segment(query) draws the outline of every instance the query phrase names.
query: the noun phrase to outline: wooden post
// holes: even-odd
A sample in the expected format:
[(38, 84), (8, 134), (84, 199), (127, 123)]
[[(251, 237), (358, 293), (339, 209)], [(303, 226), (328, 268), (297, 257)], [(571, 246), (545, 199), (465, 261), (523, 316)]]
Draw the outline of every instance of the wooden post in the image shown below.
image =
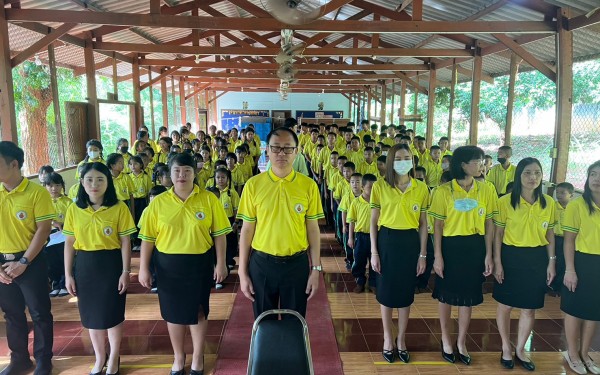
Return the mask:
[(168, 95), (166, 83), (166, 78), (162, 78), (161, 81), (161, 94), (162, 108), (163, 126), (167, 128), (168, 130), (169, 126), (169, 122), (168, 103)]
[(8, 35), (8, 28), (4, 8), (5, 0), (0, 0), (1, 9), (0, 10), (0, 119), (2, 140), (11, 141), (18, 144), (16, 114), (14, 99), (14, 95), (13, 80), (11, 64), (11, 56)]
[(57, 147), (58, 151), (59, 163), (58, 167), (65, 167), (66, 163), (64, 149), (64, 142), (63, 137), (60, 104), (58, 92), (58, 85), (56, 75), (56, 68), (55, 53), (53, 44), (52, 43), (48, 45), (48, 54), (50, 74), (52, 96), (55, 121)]
[(558, 32), (556, 36), (557, 60), (557, 65), (558, 69), (557, 74), (556, 107), (556, 122), (551, 179), (551, 182), (558, 183), (566, 180), (569, 155), (570, 137), (572, 121), (573, 71), (573, 37), (571, 31), (567, 31), (564, 27), (565, 21), (570, 15), (568, 8), (561, 8), (558, 12), (557, 20)]
[(426, 134), (426, 144), (429, 148), (433, 143), (434, 118), (435, 100), (436, 76), (435, 67), (431, 67), (429, 80), (428, 101), (427, 123)]
[(144, 120), (142, 114), (141, 108), (140, 77), (140, 71), (138, 55), (134, 54), (133, 58), (132, 69), (133, 100), (135, 104), (134, 107), (135, 119), (131, 130), (132, 140), (135, 139), (140, 126), (144, 124)]
[(452, 74), (450, 92), (449, 114), (448, 127), (448, 134), (447, 134), (449, 146), (451, 145), (452, 135), (453, 121), (453, 117), (455, 98), (455, 88), (457, 81), (457, 65), (454, 61), (452, 68)]
[(362, 120), (362, 115), (361, 117), (362, 111), (362, 95), (363, 97), (362, 91), (359, 91), (357, 94), (357, 102), (356, 119), (356, 123), (359, 124)]
[(183, 125), (187, 123), (187, 112), (185, 96), (186, 94), (185, 85), (185, 81), (182, 76), (179, 80), (179, 97), (181, 109), (180, 112), (181, 120), (181, 124)]
[[(415, 117), (418, 113), (418, 98), (419, 92), (417, 87), (414, 87), (414, 100), (413, 115), (415, 115)], [(413, 121), (413, 130), (416, 134), (416, 121)], [(418, 86), (419, 84), (419, 75), (417, 72), (417, 78), (416, 80)]]
[(193, 95), (194, 99), (194, 108), (196, 124), (199, 131), (200, 129), (200, 125), (199, 106), (199, 96), (198, 98), (199, 93), (197, 93)]
[[(401, 81), (400, 96), (400, 101), (399, 105), (400, 105), (398, 113), (400, 118), (404, 118), (406, 105), (406, 92), (407, 88), (406, 86), (406, 82), (403, 78)], [(404, 120), (400, 121), (399, 120), (399, 124), (404, 124), (405, 126)]]
[(171, 92), (172, 98), (173, 116), (174, 124), (177, 130), (179, 131), (179, 125), (178, 127), (176, 123), (177, 121), (177, 114), (178, 112), (176, 103), (175, 88), (175, 81), (173, 76), (171, 76)]
[[(150, 110), (151, 122), (152, 139), (156, 139), (156, 135), (157, 135), (154, 116), (154, 101), (153, 86), (151, 82), (149, 88), (149, 90)], [(150, 67), (148, 67), (148, 79), (150, 83), (151, 81), (152, 77), (152, 73), (150, 69)]]
[(88, 139), (97, 139), (101, 141), (100, 136), (100, 126), (99, 111), (97, 97), (97, 93), (95, 71), (95, 66), (92, 40), (89, 39), (85, 41), (84, 55), (86, 74), (88, 108), (87, 114), (88, 124)]
[(515, 88), (519, 65), (520, 60), (517, 55), (513, 52), (511, 55), (510, 66), (510, 72), (508, 93), (507, 106), (506, 122), (504, 138), (504, 145), (510, 145), (511, 143), (512, 126), (513, 118), (514, 102), (515, 92)]
[(477, 41), (475, 55), (473, 61), (472, 91), (470, 124), (469, 139), (469, 144), (473, 145), (477, 145), (478, 141), (478, 137), (479, 113), (480, 93), (482, 69), (482, 64), (481, 47)]
[(386, 82), (382, 82), (381, 87), (381, 99), (380, 116), (380, 120), (382, 125), (386, 124), (386, 113), (387, 107), (386, 109), (387, 99), (387, 87), (385, 83)]
[(112, 80), (113, 84), (113, 90), (114, 100), (118, 100), (118, 78), (117, 61), (115, 57), (114, 58), (115, 54), (113, 52), (113, 62), (112, 66), (113, 74)]
[(393, 124), (394, 122), (393, 120), (395, 112), (394, 110), (395, 102), (395, 81), (396, 80), (392, 81), (392, 91), (391, 106), (390, 117), (389, 121)]
[(369, 122), (371, 121), (371, 111), (372, 97), (370, 88), (367, 85), (367, 117), (366, 117)]

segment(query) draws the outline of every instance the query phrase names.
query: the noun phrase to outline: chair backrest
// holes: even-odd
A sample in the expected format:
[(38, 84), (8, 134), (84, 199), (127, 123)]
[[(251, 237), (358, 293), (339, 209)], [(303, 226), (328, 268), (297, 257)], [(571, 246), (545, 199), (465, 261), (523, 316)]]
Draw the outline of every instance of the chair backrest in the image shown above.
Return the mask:
[[(314, 375), (307, 324), (305, 320), (297, 311), (282, 309), (278, 310), (270, 310), (261, 314), (254, 322), (251, 339), (247, 375)], [(277, 320), (278, 315), (282, 315), (282, 320)]]

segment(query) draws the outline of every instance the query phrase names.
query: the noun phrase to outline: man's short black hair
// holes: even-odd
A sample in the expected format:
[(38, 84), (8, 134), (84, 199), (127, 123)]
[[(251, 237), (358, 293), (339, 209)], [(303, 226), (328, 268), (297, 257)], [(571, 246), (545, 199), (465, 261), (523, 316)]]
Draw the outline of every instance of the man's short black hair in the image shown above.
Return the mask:
[(18, 147), (15, 143), (8, 141), (0, 141), (0, 156), (4, 159), (7, 164), (15, 160), (19, 163), (18, 164), (19, 168), (22, 168), (24, 163), (24, 153), (22, 149)]
[(272, 136), (276, 135), (279, 136), (283, 134), (283, 133), (287, 133), (291, 135), (294, 141), (296, 148), (299, 144), (299, 142), (298, 137), (295, 132), (288, 127), (283, 126), (285, 127), (280, 127), (273, 130), (267, 135), (266, 143), (269, 145), (270, 140)]
[(298, 124), (297, 120), (295, 118), (290, 117), (285, 119), (283, 127), (290, 128)]

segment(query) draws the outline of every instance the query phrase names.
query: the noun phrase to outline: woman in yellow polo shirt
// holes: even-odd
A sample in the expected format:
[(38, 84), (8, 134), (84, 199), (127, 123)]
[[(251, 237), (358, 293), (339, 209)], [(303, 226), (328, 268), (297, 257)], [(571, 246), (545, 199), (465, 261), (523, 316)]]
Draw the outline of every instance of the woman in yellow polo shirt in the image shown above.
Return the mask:
[(543, 177), (542, 166), (536, 158), (524, 158), (516, 167), (513, 191), (499, 199), (497, 213), (494, 219), (495, 228), (494, 247), (494, 275), (496, 280), (492, 297), (498, 302), (497, 315), (497, 323), (502, 342), (501, 365), (506, 368), (514, 368), (510, 338), (510, 314), (513, 308), (521, 308), (517, 343), (515, 349), (515, 360), (525, 369), (531, 371), (535, 369), (534, 363), (526, 358), (524, 348), (528, 340), (535, 321), (535, 310), (544, 307), (545, 292), (555, 276), (555, 257), (554, 237), (555, 213), (554, 200), (549, 196), (542, 193), (541, 181)]
[[(103, 163), (95, 162), (83, 167), (76, 203), (68, 207), (63, 228), (65, 238), (65, 273), (66, 287), (70, 294), (78, 297), (78, 305), (82, 325), (88, 329), (96, 357), (96, 362), (90, 374), (99, 374), (106, 365), (108, 374), (119, 374), (119, 355), (125, 311), (126, 293), (129, 283), (131, 249), (129, 236), (136, 231), (133, 219), (126, 205), (118, 200), (109, 169)], [(105, 331), (107, 330), (111, 355), (107, 356), (105, 346)]]
[[(428, 207), (429, 193), (427, 186), (422, 182), (411, 177), (409, 173), (413, 167), (413, 156), (408, 146), (397, 144), (390, 149), (387, 158), (385, 179), (374, 182), (370, 200), (372, 211), (370, 226), (371, 250), (371, 263), (373, 270), (378, 273), (376, 297), (381, 306), (381, 310), (384, 333), (384, 341), (382, 354), (385, 360), (391, 363), (397, 358), (406, 364), (411, 359), (405, 343), (405, 335), (411, 306), (414, 301), (414, 292), (416, 277), (424, 272), (426, 264), (427, 223), (426, 212)], [(394, 342), (392, 331), (392, 320), (393, 308), (399, 311), (397, 340)]]
[[(151, 288), (152, 278), (149, 267), (154, 246), (158, 249), (155, 253), (156, 277), (161, 315), (167, 322), (171, 342), (175, 356), (171, 375), (183, 375), (185, 361), (184, 342), (186, 326), (189, 326), (194, 346), (191, 375), (201, 374), (204, 368), (203, 352), (209, 311), (209, 297), (211, 288), (214, 282), (219, 283), (227, 276), (227, 269), (225, 260), (226, 236), (232, 229), (223, 207), (216, 196), (195, 184), (195, 173), (196, 163), (192, 155), (185, 152), (172, 157), (169, 166), (174, 187), (159, 195), (148, 206), (140, 223), (140, 236), (142, 242), (139, 281), (144, 287)], [(213, 244), (216, 249), (216, 268), (214, 260)]]
[[(472, 362), (465, 343), (471, 318), (472, 307), (483, 303), (482, 285), (486, 276), (491, 275), (493, 265), (492, 248), (494, 229), (492, 220), (496, 205), (497, 197), (495, 192), (484, 183), (474, 179), (480, 174), (480, 167), (483, 163), (484, 151), (476, 146), (464, 146), (456, 149), (450, 165), (452, 180), (436, 188), (428, 214), (434, 219), (434, 269), (437, 275), (433, 295), (439, 302), (438, 308), (442, 333), (442, 357), (453, 364), (456, 359), (454, 351), (456, 349), (460, 361), (467, 365)], [(451, 314), (452, 306), (457, 306), (459, 319), (458, 336), (455, 348), (450, 338), (452, 326)]]
[(564, 322), (568, 351), (567, 360), (572, 370), (579, 374), (585, 374), (586, 370), (593, 374), (600, 374), (600, 367), (589, 357), (590, 345), (595, 333), (597, 324), (600, 319), (600, 169), (600, 161), (596, 161), (588, 169), (583, 195), (570, 202), (565, 211), (562, 227), (564, 234), (564, 248), (565, 266), (564, 287), (561, 293), (561, 309), (565, 314)]

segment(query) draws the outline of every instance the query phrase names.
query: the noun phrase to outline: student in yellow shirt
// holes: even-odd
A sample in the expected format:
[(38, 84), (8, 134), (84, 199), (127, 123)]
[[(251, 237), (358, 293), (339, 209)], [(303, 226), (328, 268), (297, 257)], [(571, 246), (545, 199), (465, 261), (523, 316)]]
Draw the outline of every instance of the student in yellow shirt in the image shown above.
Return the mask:
[(105, 163), (102, 152), (103, 152), (103, 146), (100, 141), (95, 139), (90, 139), (86, 144), (87, 155), (78, 165), (75, 177), (76, 180), (79, 180), (80, 177), (79, 172), (79, 167), (81, 167), (88, 163), (97, 162)]
[[(103, 366), (107, 366), (106, 374), (119, 374), (119, 351), (125, 314), (126, 294), (130, 280), (131, 243), (129, 236), (135, 232), (135, 226), (131, 215), (126, 205), (118, 200), (108, 167), (101, 163), (92, 163), (87, 165), (82, 172), (81, 184), (76, 203), (68, 207), (63, 230), (65, 237), (65, 273), (66, 287), (70, 294), (78, 298), (78, 305), (82, 326), (88, 329), (95, 355), (95, 363), (91, 371), (92, 374), (102, 373)], [(107, 332), (110, 348), (108, 359), (105, 344), (105, 336)]]
[[(134, 202), (133, 208), (134, 216), (134, 220), (137, 226), (142, 213), (148, 204), (148, 193), (152, 186), (152, 181), (150, 176), (144, 170), (144, 166), (143, 161), (140, 156), (136, 155), (130, 159), (130, 168), (132, 172), (129, 175), (132, 181), (134, 188), (133, 194)], [(140, 240), (136, 238), (134, 241), (134, 250), (139, 250)]]
[(170, 189), (173, 185), (173, 183), (168, 166), (160, 166), (157, 170), (156, 174), (157, 184), (158, 186), (162, 186), (166, 188), (166, 189)]
[(124, 157), (117, 153), (113, 153), (107, 157), (106, 164), (110, 171), (117, 196), (117, 198), (129, 207), (133, 216), (134, 206), (133, 195), (135, 191), (134, 185), (130, 175), (124, 173)]
[(130, 173), (129, 166), (129, 159), (133, 156), (129, 151), (129, 143), (127, 139), (123, 138), (119, 139), (117, 144), (116, 153), (118, 153), (123, 156), (124, 162), (124, 167), (123, 172), (126, 173)]
[(345, 260), (346, 264), (346, 269), (350, 272), (353, 262), (353, 249), (347, 246), (348, 236), (348, 228), (346, 219), (346, 215), (349, 208), (349, 205), (355, 196), (359, 196), (361, 192), (360, 183), (362, 175), (355, 173), (354, 165), (351, 161), (344, 164), (343, 173), (344, 177), (338, 184), (338, 186), (334, 194), (339, 197), (338, 206), (338, 220), (337, 224), (339, 225), (342, 244), (346, 256)]
[[(192, 155), (182, 153), (173, 158), (169, 166), (174, 184), (173, 188), (155, 198), (149, 205), (141, 223), (140, 236), (143, 240), (141, 252), (139, 280), (144, 287), (151, 288), (152, 278), (149, 266), (154, 246), (156, 250), (155, 255), (159, 303), (162, 317), (167, 323), (174, 354), (174, 360), (171, 370), (173, 374), (183, 375), (185, 363), (184, 343), (187, 326), (189, 326), (194, 348), (191, 365), (192, 372), (201, 373), (204, 369), (203, 351), (206, 335), (209, 311), (209, 295), (214, 282), (219, 283), (228, 275), (225, 261), (226, 235), (232, 231), (223, 207), (215, 195), (194, 184), (196, 163)], [(216, 267), (214, 262), (216, 251)]]
[(451, 150), (450, 152), (449, 145), (449, 138), (444, 136), (440, 138), (438, 142), (438, 147), (440, 148), (441, 152), (441, 156), (449, 155), (452, 156), (453, 154)]
[[(535, 370), (535, 364), (525, 356), (525, 348), (535, 321), (535, 310), (543, 307), (547, 288), (555, 277), (555, 267), (556, 259), (554, 241), (555, 211), (553, 198), (542, 193), (542, 181), (543, 175), (541, 163), (536, 158), (524, 158), (516, 167), (513, 191), (498, 200), (498, 209), (494, 219), (496, 227), (494, 241), (494, 275), (496, 280), (492, 297), (498, 302), (497, 315), (497, 322), (502, 342), (501, 365), (506, 368), (512, 368), (515, 361), (527, 370), (531, 371)], [(519, 328), (514, 361), (512, 355), (512, 349), (510, 337), (510, 316), (513, 308), (520, 308)]]
[(486, 177), (487, 180), (493, 183), (499, 196), (506, 194), (506, 187), (508, 183), (514, 181), (515, 177), (516, 167), (510, 163), (510, 159), (512, 155), (512, 148), (509, 146), (501, 146), (498, 150), (498, 164), (492, 167), (489, 171)]
[(440, 184), (440, 178), (443, 171), (441, 160), (442, 153), (440, 147), (435, 145), (430, 148), (430, 157), (428, 161), (423, 164), (427, 172), (426, 177), (426, 181), (427, 185), (431, 188), (436, 187)]
[(245, 147), (237, 146), (235, 152), (237, 159), (237, 166), (241, 169), (244, 176), (245, 181), (252, 177), (252, 171), (251, 158), (247, 158), (247, 152)]
[(561, 310), (565, 313), (564, 322), (567, 345), (567, 361), (572, 370), (579, 374), (585, 374), (586, 370), (593, 374), (600, 374), (600, 367), (589, 355), (591, 342), (596, 331), (597, 323), (600, 319), (600, 253), (600, 160), (592, 164), (588, 169), (583, 195), (570, 202), (566, 208), (562, 224), (562, 228), (564, 232), (564, 253), (566, 268), (564, 279), (564, 287), (561, 293)]
[(439, 186), (435, 190), (429, 211), (429, 215), (434, 218), (434, 269), (437, 276), (432, 296), (439, 301), (438, 307), (442, 336), (442, 357), (453, 364), (456, 360), (453, 344), (450, 338), (452, 324), (451, 316), (452, 306), (458, 306), (459, 328), (457, 342), (459, 360), (468, 365), (472, 362), (466, 344), (466, 340), (473, 306), (483, 303), (482, 285), (486, 276), (491, 274), (493, 265), (492, 256), (492, 242), (494, 230), (492, 220), (496, 207), (497, 196), (483, 183), (476, 181), (474, 177), (479, 175), (484, 153), (481, 149), (475, 146), (463, 146), (455, 151), (450, 168), (453, 179), (449, 182)]
[(386, 172), (387, 171), (386, 160), (387, 156), (383, 155), (379, 156), (377, 160), (377, 164), (378, 174), (376, 174), (378, 180), (381, 179), (385, 178)]
[(236, 221), (237, 210), (238, 210), (240, 198), (233, 185), (231, 172), (227, 169), (223, 168), (219, 168), (215, 171), (214, 184), (219, 190), (220, 194), (219, 199), (225, 211), (230, 223), (232, 230), (227, 236), (226, 263), (230, 271), (235, 265), (235, 261), (234, 257), (238, 255), (238, 243), (237, 238), (238, 230), (238, 225)]
[(267, 135), (267, 152), (272, 165), (269, 170), (250, 179), (247, 183), (242, 195), (237, 217), (243, 220), (240, 239), (239, 277), (241, 292), (252, 301), (255, 317), (268, 310), (276, 308), (291, 309), (305, 316), (307, 301), (313, 297), (317, 290), (322, 269), (320, 258), (320, 237), (318, 220), (324, 217), (317, 187), (313, 180), (293, 170), (293, 162), (298, 151), (298, 138), (290, 128), (276, 128)]
[[(48, 278), (50, 279), (51, 287), (50, 297), (61, 297), (69, 294), (65, 286), (64, 259), (64, 241), (48, 246), (47, 244), (44, 250), (48, 265)], [(62, 231), (63, 224), (67, 209), (73, 201), (64, 195), (65, 185), (64, 181), (61, 175), (55, 172), (53, 172), (45, 176), (43, 186), (49, 191), (56, 213), (56, 217), (52, 222), (52, 229), (51, 234)]]
[(347, 244), (349, 248), (353, 249), (353, 256), (354, 260), (351, 270), (353, 276), (356, 282), (355, 293), (362, 293), (365, 289), (367, 281), (371, 292), (376, 293), (376, 274), (371, 265), (369, 263), (369, 269), (368, 280), (365, 273), (367, 264), (371, 257), (370, 226), (371, 212), (370, 203), (370, 199), (372, 187), (377, 180), (374, 174), (365, 174), (359, 181), (362, 192), (356, 199), (352, 199), (346, 218), (349, 225), (348, 239)]
[(228, 153), (225, 160), (227, 168), (231, 174), (231, 180), (232, 188), (240, 195), (246, 182), (245, 176), (242, 170), (237, 164), (237, 156), (233, 153)]
[(423, 136), (418, 136), (414, 139), (416, 139), (416, 150), (415, 154), (419, 159), (418, 166), (422, 166), (426, 164), (430, 161), (430, 152), (426, 147), (426, 140)]
[(551, 287), (555, 293), (560, 293), (562, 288), (565, 271), (564, 244), (564, 232), (562, 228), (566, 207), (573, 197), (574, 191), (574, 186), (567, 182), (563, 182), (556, 185), (555, 193), (556, 199), (555, 209), (556, 219), (555, 217), (556, 224), (554, 229), (555, 239), (555, 252), (557, 257), (556, 264), (556, 276), (552, 282)]
[(172, 139), (169, 137), (163, 137), (158, 141), (159, 151), (156, 152), (155, 157), (155, 163), (165, 163), (165, 165), (168, 161), (168, 156), (170, 152), (170, 150), (173, 145)]
[[(405, 340), (406, 329), (410, 312), (410, 307), (414, 301), (415, 277), (423, 273), (426, 265), (427, 224), (426, 213), (429, 200), (429, 192), (427, 186), (420, 181), (411, 178), (409, 174), (414, 165), (413, 156), (408, 146), (398, 144), (391, 148), (387, 158), (385, 179), (377, 181), (373, 186), (370, 201), (371, 211), (370, 234), (372, 255), (371, 264), (374, 271), (379, 273), (377, 280), (377, 300), (380, 304), (384, 330), (383, 357), (387, 362), (394, 362), (396, 358), (405, 363), (409, 363), (410, 357)], [(397, 339), (394, 343), (392, 317), (393, 309), (398, 309), (399, 318)], [(402, 251), (398, 251), (398, 244), (402, 244)]]
[(377, 163), (374, 159), (375, 155), (374, 151), (372, 147), (365, 147), (363, 154), (363, 159), (357, 164), (356, 162), (357, 171), (363, 175), (370, 174), (377, 175), (378, 173)]
[(31, 330), (28, 326), (25, 311), (27, 306), (33, 321), (34, 328), (34, 354), (36, 361), (35, 375), (50, 375), (52, 368), (52, 358), (53, 322), (50, 299), (48, 295), (48, 282), (45, 256), (41, 252), (51, 231), (51, 223), (56, 217), (50, 196), (47, 190), (23, 177), (21, 171), (24, 161), (24, 152), (14, 143), (7, 141), (0, 141), (0, 150), (0, 305), (6, 321), (6, 334), (10, 355), (10, 362), (2, 373), (7, 374), (28, 373), (33, 366), (28, 349), (28, 336)]

